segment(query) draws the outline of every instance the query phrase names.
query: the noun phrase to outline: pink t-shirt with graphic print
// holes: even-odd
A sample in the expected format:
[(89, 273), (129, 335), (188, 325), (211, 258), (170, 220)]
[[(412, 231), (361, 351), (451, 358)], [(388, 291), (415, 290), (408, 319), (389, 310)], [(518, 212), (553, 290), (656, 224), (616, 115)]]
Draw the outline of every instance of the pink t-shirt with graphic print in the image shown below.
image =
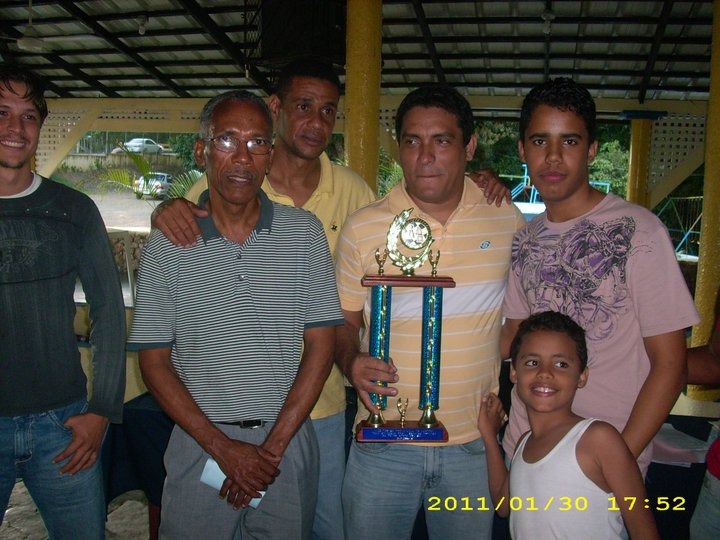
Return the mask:
[[(650, 364), (644, 345), (643, 338), (690, 327), (700, 320), (677, 262), (669, 236), (663, 224), (649, 211), (609, 193), (600, 203), (587, 214), (566, 222), (554, 223), (547, 220), (545, 214), (538, 216), (516, 235), (513, 245), (513, 259), (502, 312), (506, 318), (522, 320), (534, 313), (550, 310), (559, 311), (571, 317), (586, 330), (589, 358), (589, 378), (587, 386), (576, 393), (573, 409), (576, 414), (608, 421), (622, 432), (638, 394), (649, 372)], [(513, 391), (512, 409), (503, 445), (511, 456), (519, 436), (529, 429), (523, 405)], [(651, 453), (648, 448), (639, 461), (642, 470), (649, 464)]]

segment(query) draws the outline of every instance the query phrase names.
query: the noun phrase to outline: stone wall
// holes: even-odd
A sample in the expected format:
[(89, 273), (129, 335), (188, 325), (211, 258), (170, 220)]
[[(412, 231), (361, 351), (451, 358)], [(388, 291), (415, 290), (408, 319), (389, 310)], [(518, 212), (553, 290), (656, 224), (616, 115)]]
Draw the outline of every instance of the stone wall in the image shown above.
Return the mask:
[[(135, 169), (134, 164), (131, 158), (123, 153), (117, 154), (71, 154), (65, 157), (61, 163), (60, 168), (66, 168), (71, 170), (88, 171), (110, 168), (124, 168)], [(172, 171), (181, 170), (180, 162), (175, 154), (167, 154), (155, 155), (143, 154), (143, 158), (147, 160), (152, 166), (154, 170), (168, 170)]]
[[(128, 260), (130, 264), (130, 271), (137, 272), (142, 249), (149, 235), (149, 231), (122, 231), (112, 230), (109, 234), (115, 260), (119, 273), (123, 274), (127, 271), (125, 254), (125, 250), (128, 249)], [(129, 248), (125, 245), (129, 241)]]

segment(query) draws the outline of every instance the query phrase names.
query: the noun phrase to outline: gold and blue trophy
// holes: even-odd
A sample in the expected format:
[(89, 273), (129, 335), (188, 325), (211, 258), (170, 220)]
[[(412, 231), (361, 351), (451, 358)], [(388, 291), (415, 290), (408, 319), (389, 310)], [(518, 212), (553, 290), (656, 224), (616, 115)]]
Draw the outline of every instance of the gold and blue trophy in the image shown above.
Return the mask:
[[(454, 280), (446, 276), (436, 276), (440, 253), (430, 250), (433, 241), (430, 226), (422, 218), (409, 218), (414, 208), (410, 208), (397, 215), (389, 228), (385, 250), (376, 250), (375, 257), (378, 264), (378, 274), (363, 276), (362, 285), (371, 288), (371, 312), (369, 334), (369, 354), (386, 362), (390, 360), (390, 331), (392, 296), (393, 287), (423, 287), (423, 293), (420, 362), (421, 376), (418, 409), (422, 412), (419, 420), (406, 420), (409, 398), (399, 398), (397, 404), (400, 420), (385, 420), (382, 413), (387, 407), (387, 396), (376, 393), (370, 394), (372, 402), (379, 409), (379, 413), (371, 412), (368, 419), (360, 422), (356, 430), (356, 437), (359, 442), (444, 442), (448, 440), (448, 434), (442, 423), (437, 420), (435, 412), (439, 407), (440, 365), (443, 289), (456, 287)], [(402, 270), (402, 275), (388, 276), (384, 274), (384, 264), (388, 259)], [(429, 260), (432, 270), (430, 276), (414, 276), (415, 271)], [(387, 383), (377, 381), (378, 386), (387, 386)]]

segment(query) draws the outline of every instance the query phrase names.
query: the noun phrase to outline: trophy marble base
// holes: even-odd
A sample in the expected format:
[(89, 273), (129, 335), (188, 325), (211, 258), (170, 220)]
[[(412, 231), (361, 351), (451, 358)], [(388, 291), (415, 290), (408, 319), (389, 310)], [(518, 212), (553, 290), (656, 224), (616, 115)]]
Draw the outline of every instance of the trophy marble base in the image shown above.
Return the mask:
[(356, 431), (356, 441), (361, 442), (448, 442), (448, 435), (447, 431), (441, 423), (434, 427), (430, 428), (419, 426), (416, 421), (405, 421), (405, 425), (401, 427), (401, 422), (397, 420), (386, 421), (384, 425), (377, 427), (369, 426), (367, 421), (363, 420), (357, 424)]

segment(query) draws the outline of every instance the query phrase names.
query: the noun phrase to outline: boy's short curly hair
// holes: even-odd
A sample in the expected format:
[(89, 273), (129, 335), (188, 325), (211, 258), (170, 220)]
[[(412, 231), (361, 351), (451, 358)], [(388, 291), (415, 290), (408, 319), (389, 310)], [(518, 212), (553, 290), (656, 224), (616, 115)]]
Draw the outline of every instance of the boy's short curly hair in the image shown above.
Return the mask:
[(518, 330), (511, 344), (510, 350), (510, 354), (513, 366), (515, 366), (519, 351), (525, 337), (530, 334), (540, 331), (549, 331), (562, 333), (568, 336), (575, 342), (577, 355), (580, 361), (580, 368), (582, 372), (587, 366), (588, 356), (585, 332), (573, 319), (566, 315), (555, 311), (546, 311), (538, 313), (532, 315), (520, 323)]

